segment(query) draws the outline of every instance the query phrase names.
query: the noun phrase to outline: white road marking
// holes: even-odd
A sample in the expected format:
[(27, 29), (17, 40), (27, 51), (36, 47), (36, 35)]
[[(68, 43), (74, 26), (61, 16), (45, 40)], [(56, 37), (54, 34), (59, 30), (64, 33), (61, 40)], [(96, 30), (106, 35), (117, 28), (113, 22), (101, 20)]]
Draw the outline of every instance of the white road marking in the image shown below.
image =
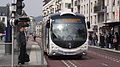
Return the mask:
[(70, 67), (64, 60), (60, 60), (68, 67)]
[(100, 54), (90, 51), (89, 52), (94, 54), (95, 55), (102, 57), (115, 62), (119, 63), (120, 61), (120, 59), (118, 59), (105, 55)]
[(68, 61), (69, 63), (75, 67), (78, 67), (76, 65), (69, 60)]
[(120, 61), (116, 61), (116, 62), (120, 62)]
[(101, 63), (103, 66), (108, 67), (108, 64), (102, 63)]

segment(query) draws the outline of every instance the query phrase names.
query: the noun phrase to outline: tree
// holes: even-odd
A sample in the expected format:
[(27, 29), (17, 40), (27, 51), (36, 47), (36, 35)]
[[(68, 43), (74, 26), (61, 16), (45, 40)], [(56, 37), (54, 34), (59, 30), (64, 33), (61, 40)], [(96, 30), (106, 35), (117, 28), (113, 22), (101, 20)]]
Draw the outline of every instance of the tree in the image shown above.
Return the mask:
[(4, 33), (5, 29), (5, 24), (2, 22), (0, 22), (0, 33)]

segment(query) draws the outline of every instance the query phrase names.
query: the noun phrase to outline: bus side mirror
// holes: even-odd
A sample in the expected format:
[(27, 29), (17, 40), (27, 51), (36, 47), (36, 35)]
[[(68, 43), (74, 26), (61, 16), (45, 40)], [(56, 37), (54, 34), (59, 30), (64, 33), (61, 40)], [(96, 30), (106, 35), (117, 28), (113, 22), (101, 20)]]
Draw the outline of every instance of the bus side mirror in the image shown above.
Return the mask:
[(47, 23), (46, 26), (46, 28), (50, 28), (50, 23)]
[(90, 21), (87, 21), (87, 26), (89, 30), (90, 28)]

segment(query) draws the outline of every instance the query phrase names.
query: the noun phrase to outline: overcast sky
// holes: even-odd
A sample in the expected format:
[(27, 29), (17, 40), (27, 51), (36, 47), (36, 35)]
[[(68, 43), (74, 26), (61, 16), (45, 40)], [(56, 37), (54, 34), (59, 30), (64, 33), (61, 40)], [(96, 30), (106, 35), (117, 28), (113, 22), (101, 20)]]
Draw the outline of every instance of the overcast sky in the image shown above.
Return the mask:
[[(42, 15), (42, 0), (24, 0), (25, 6), (24, 10), (25, 10), (28, 15), (28, 16), (32, 16), (36, 17)], [(13, 1), (11, 0), (0, 0), (0, 6), (4, 6), (8, 3), (11, 3)]]

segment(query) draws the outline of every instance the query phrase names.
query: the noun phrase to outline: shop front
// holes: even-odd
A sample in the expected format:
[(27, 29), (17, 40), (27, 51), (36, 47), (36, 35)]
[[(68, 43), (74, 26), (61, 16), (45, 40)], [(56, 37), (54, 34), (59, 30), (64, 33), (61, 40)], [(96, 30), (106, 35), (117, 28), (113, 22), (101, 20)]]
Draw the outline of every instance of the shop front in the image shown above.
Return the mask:
[[(120, 38), (120, 22), (113, 22), (109, 23), (105, 23), (105, 26), (102, 27), (107, 30), (107, 31), (113, 35), (114, 34), (117, 32), (119, 35)], [(118, 50), (120, 50), (120, 40), (119, 43)]]
[(105, 26), (102, 27), (107, 30), (109, 33), (114, 34), (116, 32), (118, 32), (119, 36), (120, 34), (120, 22), (108, 22), (110, 23), (105, 23)]

